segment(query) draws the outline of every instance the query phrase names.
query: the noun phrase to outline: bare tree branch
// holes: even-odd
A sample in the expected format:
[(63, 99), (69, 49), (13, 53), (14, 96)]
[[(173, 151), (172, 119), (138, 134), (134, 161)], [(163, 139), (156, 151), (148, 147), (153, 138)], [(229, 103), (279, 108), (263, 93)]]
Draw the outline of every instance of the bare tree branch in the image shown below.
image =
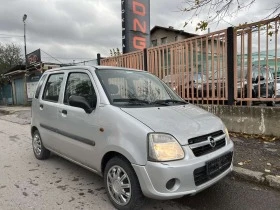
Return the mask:
[[(206, 12), (204, 11), (208, 11), (207, 14), (207, 18), (204, 19), (200, 21), (197, 25), (196, 29), (199, 30), (204, 30), (208, 29), (206, 28), (209, 23), (217, 22), (217, 24), (226, 17), (231, 16), (238, 14), (242, 9), (249, 8), (257, 1), (264, 1), (262, 0), (184, 0), (184, 7), (181, 7), (181, 11), (191, 14), (189, 19), (187, 20), (185, 24), (186, 26), (189, 21), (191, 21), (193, 17), (198, 17), (201, 13), (205, 14)], [(272, 16), (277, 16), (274, 14), (280, 15), (279, 10), (280, 12), (280, 3), (277, 3), (274, 7), (270, 9), (270, 13), (269, 16), (262, 18), (265, 19), (269, 18)]]

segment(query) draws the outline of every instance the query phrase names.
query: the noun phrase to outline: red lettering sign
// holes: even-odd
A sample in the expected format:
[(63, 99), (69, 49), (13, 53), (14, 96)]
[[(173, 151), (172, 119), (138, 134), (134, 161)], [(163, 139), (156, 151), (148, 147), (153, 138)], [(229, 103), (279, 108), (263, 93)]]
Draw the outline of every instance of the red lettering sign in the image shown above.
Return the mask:
[(133, 39), (133, 46), (135, 49), (142, 50), (146, 48), (146, 39), (144, 37), (134, 36)]
[[(145, 33), (147, 32), (147, 28), (146, 21), (140, 22), (141, 21), (137, 18), (137, 14), (139, 16), (145, 16), (146, 14), (146, 9), (145, 5), (141, 3), (134, 0), (133, 3), (133, 12), (136, 16), (133, 21), (133, 30), (135, 31), (139, 31), (143, 33)], [(133, 39), (133, 46), (135, 49), (142, 50), (145, 48), (146, 48), (146, 38), (144, 37), (138, 36), (134, 36)]]
[(29, 57), (28, 55), (28, 60), (30, 64), (35, 63), (38, 61), (38, 57), (35, 55), (30, 55)]
[(150, 34), (150, 21), (149, 17), (150, 7), (150, 0), (122, 0), (122, 25), (123, 29), (122, 36), (123, 52), (125, 53), (137, 50), (142, 50), (148, 47), (150, 42), (149, 38)]
[(139, 29), (142, 33), (146, 33), (147, 29), (146, 25), (146, 21), (143, 21), (142, 25), (139, 20), (135, 18), (133, 22), (133, 30), (136, 31), (137, 31), (137, 28), (139, 28)]
[(135, 1), (133, 1), (133, 13), (140, 16), (145, 16), (146, 14), (146, 10), (145, 5), (139, 2)]

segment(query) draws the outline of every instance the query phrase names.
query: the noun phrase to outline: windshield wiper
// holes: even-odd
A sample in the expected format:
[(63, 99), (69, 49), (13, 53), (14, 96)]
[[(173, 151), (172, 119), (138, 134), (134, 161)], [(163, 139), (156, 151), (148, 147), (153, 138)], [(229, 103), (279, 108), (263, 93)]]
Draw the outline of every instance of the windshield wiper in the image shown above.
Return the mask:
[(130, 98), (126, 99), (114, 99), (113, 102), (126, 102), (132, 104), (138, 104), (136, 105), (141, 104), (149, 104), (149, 103), (148, 101), (135, 98)]
[(152, 104), (166, 105), (166, 106), (170, 105), (169, 103), (184, 104), (188, 104), (188, 102), (179, 100), (169, 99), (165, 99), (167, 100), (157, 100), (151, 103)]

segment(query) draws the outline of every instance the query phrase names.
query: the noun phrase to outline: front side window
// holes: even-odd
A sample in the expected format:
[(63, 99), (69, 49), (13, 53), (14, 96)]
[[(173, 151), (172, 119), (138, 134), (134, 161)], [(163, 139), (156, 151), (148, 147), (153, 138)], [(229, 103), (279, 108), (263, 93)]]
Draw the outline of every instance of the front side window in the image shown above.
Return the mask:
[(69, 105), (69, 98), (74, 95), (76, 96), (80, 96), (84, 97), (91, 107), (91, 108), (95, 108), (96, 106), (96, 93), (92, 84), (90, 77), (85, 73), (70, 73), (68, 77), (68, 78), (65, 91), (64, 100), (64, 104)]
[(61, 86), (61, 82), (62, 84), (64, 74), (63, 73), (61, 74), (54, 74), (50, 75), (48, 80), (45, 86), (44, 93), (42, 99), (48, 101), (54, 102), (58, 102)]
[(169, 102), (180, 104), (185, 102), (177, 95), (165, 84), (161, 80), (155, 76), (146, 72), (126, 70), (96, 70), (97, 75), (111, 103), (112, 104), (118, 106), (143, 106), (166, 105), (172, 105), (167, 102)]

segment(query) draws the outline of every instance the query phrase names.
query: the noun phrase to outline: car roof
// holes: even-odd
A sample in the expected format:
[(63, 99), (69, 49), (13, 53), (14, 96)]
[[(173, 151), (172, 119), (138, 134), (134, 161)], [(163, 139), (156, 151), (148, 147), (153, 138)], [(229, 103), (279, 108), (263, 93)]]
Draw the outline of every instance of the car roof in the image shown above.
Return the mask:
[(120, 67), (108, 66), (90, 66), (80, 65), (76, 65), (74, 66), (69, 66), (57, 68), (47, 70), (44, 72), (54, 72), (66, 70), (80, 69), (97, 70), (126, 70), (133, 71), (143, 72), (145, 71), (136, 69)]

